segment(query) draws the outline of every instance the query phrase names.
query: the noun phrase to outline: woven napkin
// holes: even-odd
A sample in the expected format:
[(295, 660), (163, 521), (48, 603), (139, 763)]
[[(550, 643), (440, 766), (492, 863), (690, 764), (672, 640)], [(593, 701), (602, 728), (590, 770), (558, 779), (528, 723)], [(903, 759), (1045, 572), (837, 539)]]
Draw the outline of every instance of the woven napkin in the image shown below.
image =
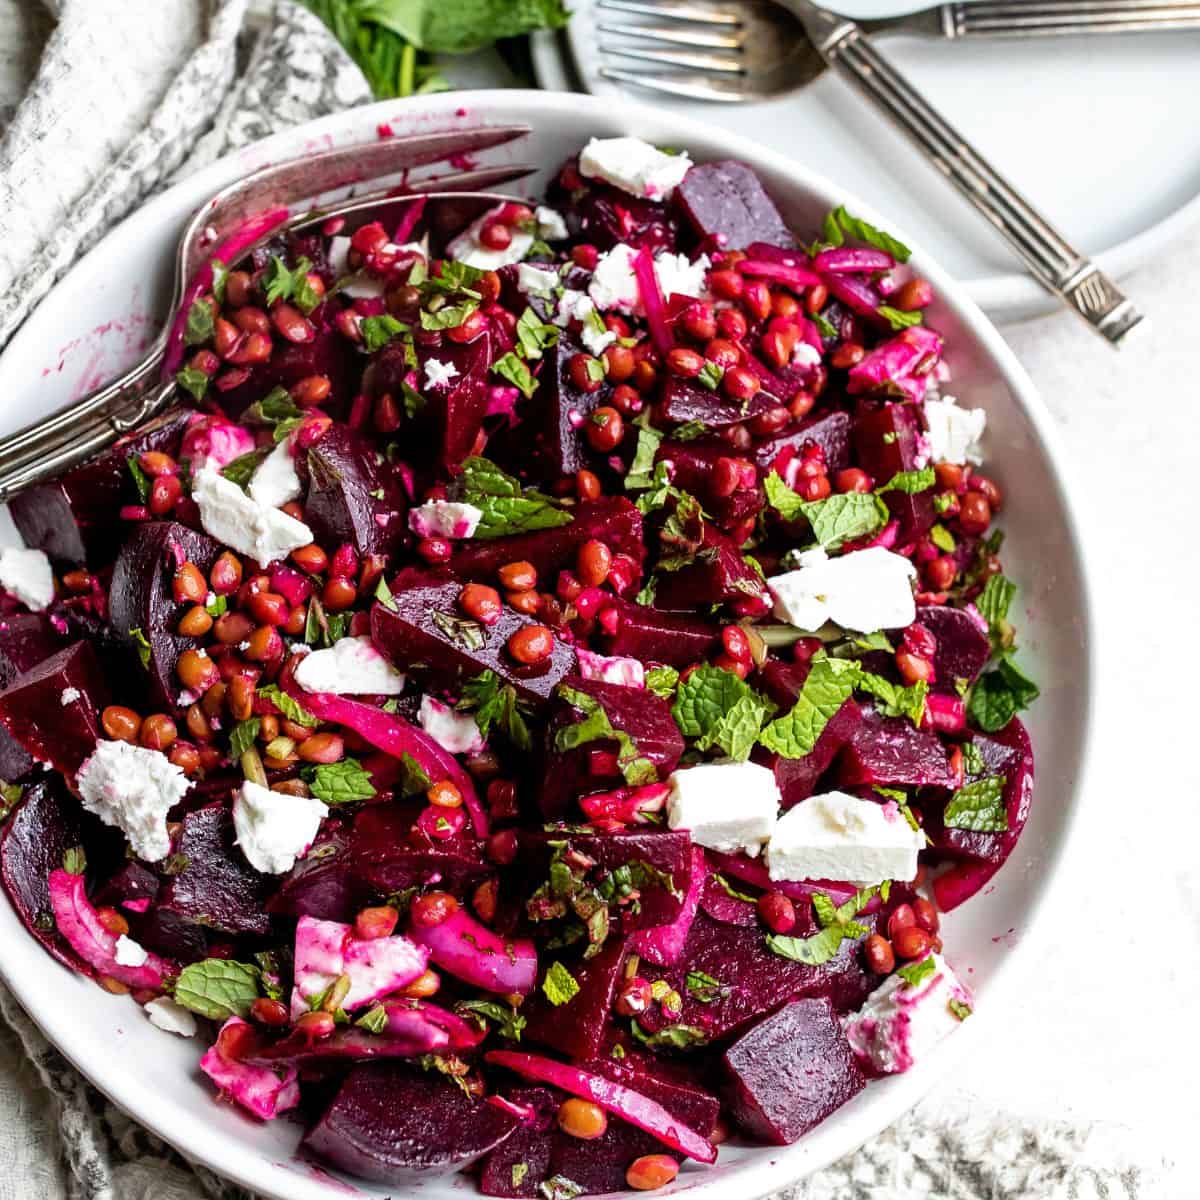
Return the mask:
[[(0, 0), (0, 347), (75, 259), (154, 191), (232, 149), (294, 125), (372, 99), (361, 74), (318, 19), (285, 0), (208, 0)], [(931, 1098), (860, 1150), (778, 1194), (778, 1200), (1154, 1200), (1167, 1196), (1166, 1164), (1122, 1126), (1082, 1124), (996, 1111), (971, 1096), (951, 1091)], [(244, 1191), (189, 1163), (106, 1101), (52, 1048), (6, 990), (0, 989), (0, 1197), (67, 1197), (77, 1200), (253, 1200)]]

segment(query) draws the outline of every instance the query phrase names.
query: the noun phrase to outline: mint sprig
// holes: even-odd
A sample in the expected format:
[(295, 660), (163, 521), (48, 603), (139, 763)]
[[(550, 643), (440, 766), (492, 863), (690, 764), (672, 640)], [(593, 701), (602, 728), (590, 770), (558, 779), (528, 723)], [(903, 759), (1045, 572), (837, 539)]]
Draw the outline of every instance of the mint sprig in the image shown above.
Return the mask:
[(773, 705), (732, 672), (710, 665), (701, 665), (679, 684), (671, 713), (684, 736), (695, 739), (696, 749), (707, 750), (717, 747), (735, 761), (746, 760), (755, 744), (764, 721), (773, 711)]
[(861, 676), (861, 665), (855, 660), (825, 658), (814, 661), (793, 709), (767, 726), (759, 740), (762, 745), (786, 758), (801, 758), (811, 753), (827, 723), (850, 697)]
[(945, 808), (943, 820), (946, 827), (975, 832), (1005, 832), (1009, 828), (1004, 798), (1005, 776), (989, 776), (964, 785), (952, 795)]
[(175, 986), (174, 997), (177, 1003), (195, 1013), (213, 1020), (222, 1021), (232, 1016), (247, 1017), (253, 1002), (260, 994), (259, 984), (260, 972), (256, 966), (228, 959), (210, 958), (183, 967)]
[(462, 465), (462, 473), (452, 488), (452, 498), (471, 504), (481, 510), (482, 515), (473, 537), (486, 539), (556, 527), (570, 523), (573, 518), (571, 513), (557, 506), (552, 499), (535, 490), (523, 488), (520, 482), (486, 458), (469, 456)]

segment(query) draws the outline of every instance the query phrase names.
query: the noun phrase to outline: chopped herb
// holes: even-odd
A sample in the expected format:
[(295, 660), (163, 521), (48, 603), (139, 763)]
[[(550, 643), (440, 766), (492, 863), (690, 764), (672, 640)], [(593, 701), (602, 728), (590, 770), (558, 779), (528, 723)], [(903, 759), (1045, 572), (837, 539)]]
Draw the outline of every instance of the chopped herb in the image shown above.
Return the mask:
[(422, 311), (420, 315), (421, 328), (428, 331), (453, 329), (462, 325), (478, 308), (478, 301), (468, 299), (456, 305), (445, 305), (434, 312)]
[(197, 298), (190, 307), (187, 316), (184, 337), (186, 345), (203, 345), (213, 337), (215, 330), (215, 324), (211, 306), (201, 298)]
[(526, 399), (532, 397), (538, 388), (537, 380), (524, 362), (514, 353), (510, 351), (492, 364), (491, 370), (517, 388)]
[(540, 359), (544, 350), (556, 344), (560, 335), (560, 330), (556, 326), (542, 322), (533, 308), (527, 308), (517, 321), (517, 336), (522, 355), (526, 359)]
[(142, 666), (148, 669), (151, 661), (152, 653), (152, 647), (141, 627), (135, 627), (129, 630), (129, 636), (134, 643)]
[(989, 776), (964, 785), (954, 793), (946, 805), (943, 819), (946, 827), (977, 832), (1005, 832), (1009, 827), (1003, 793), (1006, 780), (1004, 776)]
[(917, 987), (936, 971), (936, 965), (932, 955), (918, 961), (896, 969), (896, 974), (911, 987)]
[(710, 360), (706, 360), (697, 378), (697, 382), (709, 390), (714, 390), (721, 384), (725, 371), (720, 364)]
[(689, 994), (700, 1003), (708, 1004), (713, 1002), (720, 997), (725, 988), (719, 981), (701, 971), (688, 971), (685, 978), (685, 983)]
[(315, 765), (306, 775), (311, 793), (314, 798), (334, 806), (372, 799), (376, 792), (371, 775), (358, 760), (348, 757), (335, 763)]
[(735, 889), (732, 884), (728, 881), (724, 875), (717, 873), (712, 877), (718, 884), (731, 898), (750, 903), (756, 903), (756, 897), (747, 893)]
[(519, 1041), (527, 1022), (525, 1017), (509, 1006), (493, 1000), (477, 999), (460, 1001), (454, 1005), (454, 1012), (461, 1014), (468, 1014), (475, 1019), (481, 1028), (486, 1028), (485, 1017), (495, 1022), (499, 1036), (512, 1041)]
[(877, 314), (882, 318), (887, 321), (892, 331), (898, 331), (922, 324), (924, 319), (923, 311), (917, 310), (913, 311), (901, 310), (885, 305), (880, 305), (876, 310)]
[(195, 1013), (213, 1020), (223, 1021), (233, 1016), (246, 1017), (254, 1000), (259, 997), (259, 967), (229, 959), (210, 958), (186, 965), (181, 972), (175, 985), (174, 996), (176, 1002)]
[(486, 738), (494, 725), (500, 728), (519, 751), (528, 752), (532, 749), (532, 738), (515, 689), (511, 684), (503, 683), (495, 672), (489, 669), (482, 672), (464, 684), (461, 698), (456, 708), (461, 711), (473, 711), (481, 736)]
[(583, 1193), (585, 1189), (577, 1183), (561, 1175), (555, 1175), (539, 1184), (539, 1191), (545, 1200), (574, 1200)]
[(883, 677), (863, 670), (856, 686), (872, 694), (879, 702), (876, 706), (883, 715), (889, 717), (908, 717), (914, 725), (920, 726), (924, 717), (928, 687), (927, 681), (921, 680), (908, 687), (897, 685)]
[(648, 690), (665, 699), (671, 699), (675, 695), (679, 679), (679, 672), (674, 668), (666, 665), (648, 668), (645, 673), (645, 685)]
[(256, 449), (234, 459), (221, 469), (222, 476), (245, 490), (253, 476), (267, 455), (267, 451), (260, 449)]
[(176, 373), (175, 380), (179, 387), (190, 394), (197, 401), (202, 400), (207, 390), (209, 383), (209, 376), (197, 368), (185, 366)]
[(462, 472), (453, 486), (452, 499), (470, 503), (481, 510), (482, 516), (474, 534), (475, 538), (485, 539), (560, 526), (572, 522), (571, 514), (558, 506), (554, 500), (532, 489), (524, 489), (519, 481), (484, 457), (469, 457), (462, 463)]
[(364, 317), (359, 324), (367, 351), (373, 353), (379, 350), (397, 336), (407, 331), (409, 327), (392, 316), (387, 314)]
[(296, 723), (310, 727), (314, 727), (319, 724), (318, 719), (311, 714), (298, 702), (275, 685), (268, 685), (258, 689), (258, 695), (272, 704), (288, 719)]
[(153, 482), (140, 465), (137, 456), (132, 454), (127, 457), (127, 466), (133, 478), (140, 498), (143, 504), (148, 502)]
[(382, 1004), (375, 1004), (354, 1022), (355, 1025), (365, 1029), (369, 1032), (375, 1034), (382, 1034), (387, 1027), (388, 1019), (387, 1011)]
[[(633, 459), (624, 481), (625, 490), (640, 490), (652, 487), (655, 482), (655, 457), (662, 440), (662, 434), (657, 430), (647, 427), (639, 427), (637, 443)], [(666, 472), (665, 464), (660, 464)]]
[(631, 1031), (637, 1040), (651, 1049), (666, 1047), (676, 1049), (688, 1049), (705, 1045), (710, 1041), (707, 1034), (702, 1028), (684, 1024), (668, 1025), (652, 1034), (646, 1034), (635, 1021), (631, 1025)]
[(1010, 657), (1004, 656), (994, 669), (982, 675), (971, 689), (966, 707), (968, 717), (980, 729), (986, 732), (995, 732), (1004, 728), (1016, 713), (1028, 707), (1040, 695), (1039, 688), (1012, 661)]
[(557, 692), (558, 696), (585, 715), (583, 720), (562, 727), (555, 733), (555, 747), (559, 752), (573, 749), (596, 740), (616, 742), (618, 747), (618, 765), (627, 784), (637, 786), (657, 781), (657, 770), (650, 760), (641, 756), (634, 739), (626, 732), (615, 728), (600, 703), (594, 697), (560, 683)]
[(702, 421), (692, 420), (676, 426), (671, 435), (673, 440), (685, 442), (694, 440), (704, 435), (707, 431), (707, 427)]
[(570, 1001), (580, 990), (579, 984), (566, 967), (559, 960), (550, 964), (542, 983), (542, 991), (553, 1006), (558, 1007)]
[(747, 759), (762, 729), (763, 723), (774, 710), (772, 704), (732, 672), (707, 664), (696, 668), (679, 686), (671, 714), (685, 737), (694, 738), (697, 750), (708, 750), (718, 746), (731, 760), (739, 761)]
[(807, 501), (787, 485), (777, 473), (771, 471), (764, 483), (768, 504), (778, 512), (785, 521), (791, 522), (803, 517), (807, 519), (818, 542), (827, 550), (839, 550), (846, 542), (869, 535), (884, 525), (889, 517), (887, 508), (875, 494), (851, 492), (836, 494), (823, 500)]
[(431, 614), (431, 618), (436, 628), (453, 643), (467, 650), (477, 651), (483, 648), (486, 643), (485, 627), (478, 621), (460, 617), (453, 613), (435, 609)]
[(948, 529), (940, 523), (936, 523), (930, 530), (930, 539), (937, 548), (948, 554), (954, 552), (956, 548), (956, 541)]
[(969, 775), (977, 776), (984, 774), (987, 768), (982, 755), (974, 742), (968, 741), (960, 745), (965, 772)]
[(970, 1005), (953, 996), (948, 1002), (948, 1009), (959, 1021), (963, 1021), (972, 1014), (972, 1009)]
[(374, 592), (375, 599), (390, 611), (397, 611), (397, 606), (392, 593), (385, 579), (381, 575)]
[(933, 488), (936, 483), (936, 477), (933, 468), (927, 467), (919, 470), (902, 471), (894, 475), (887, 483), (876, 489), (876, 494), (882, 494), (891, 491), (898, 491), (907, 494), (917, 494)]
[(63, 870), (72, 875), (83, 875), (86, 870), (86, 856), (83, 847), (75, 846), (65, 850), (62, 857)]
[(802, 758), (810, 753), (828, 722), (849, 698), (858, 682), (861, 672), (859, 663), (852, 660), (825, 658), (814, 661), (795, 704), (790, 711), (767, 726), (758, 740), (767, 748), (787, 758)]
[(830, 247), (839, 247), (843, 245), (847, 237), (881, 250), (902, 263), (907, 262), (911, 255), (909, 248), (886, 232), (880, 230), (867, 222), (848, 213), (844, 206), (838, 206), (825, 217), (823, 229), (824, 242)]
[(510, 1175), (512, 1188), (515, 1190), (519, 1188), (528, 1174), (529, 1168), (528, 1164), (522, 1161), (512, 1164)]

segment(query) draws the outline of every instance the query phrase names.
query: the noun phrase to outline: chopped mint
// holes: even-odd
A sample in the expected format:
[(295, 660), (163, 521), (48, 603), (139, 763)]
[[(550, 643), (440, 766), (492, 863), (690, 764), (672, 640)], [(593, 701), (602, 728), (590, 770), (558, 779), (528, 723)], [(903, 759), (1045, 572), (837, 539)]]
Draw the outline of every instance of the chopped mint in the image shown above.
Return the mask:
[(725, 370), (720, 364), (707, 359), (697, 378), (697, 382), (709, 390), (715, 390), (721, 384)]
[(665, 699), (671, 699), (675, 695), (679, 679), (679, 671), (669, 666), (656, 666), (645, 670), (645, 685), (648, 690)]
[(311, 714), (298, 702), (275, 685), (268, 685), (258, 689), (257, 695), (271, 703), (288, 719), (295, 723), (310, 727), (314, 727), (319, 724), (319, 720)]
[(976, 776), (983, 775), (987, 769), (983, 756), (974, 742), (969, 741), (961, 744), (960, 748), (963, 759), (964, 770), (969, 775)]
[(429, 331), (450, 329), (460, 327), (478, 308), (478, 301), (467, 299), (456, 305), (444, 305), (435, 312), (421, 311), (420, 320), (422, 329)]
[(151, 661), (152, 653), (152, 647), (141, 627), (135, 627), (129, 630), (129, 636), (136, 646), (139, 659), (143, 667), (148, 669)]
[(375, 1004), (354, 1022), (355, 1025), (365, 1029), (369, 1032), (375, 1034), (382, 1034), (386, 1028), (388, 1021), (387, 1011), (382, 1004)]
[(1040, 695), (1039, 688), (1012, 661), (1010, 657), (1004, 656), (994, 669), (982, 675), (971, 689), (966, 706), (967, 716), (980, 729), (986, 732), (995, 732), (1004, 728), (1016, 713), (1028, 707)]
[(62, 858), (63, 870), (72, 875), (83, 875), (86, 870), (86, 855), (82, 846), (75, 846), (65, 850)]
[(248, 750), (254, 745), (261, 727), (261, 719), (257, 717), (251, 717), (237, 723), (232, 729), (230, 737), (230, 758), (235, 762)]
[(1003, 793), (1006, 780), (1004, 776), (989, 776), (964, 785), (954, 793), (945, 806), (944, 821), (946, 827), (977, 832), (1004, 832), (1009, 828)]
[(397, 336), (407, 331), (409, 327), (388, 313), (363, 318), (360, 325), (365, 347), (370, 354), (379, 350)]
[(209, 376), (197, 368), (185, 366), (176, 373), (175, 380), (180, 387), (198, 401), (203, 399), (209, 384)]
[(127, 458), (127, 466), (133, 478), (140, 498), (143, 504), (148, 502), (153, 482), (140, 465), (136, 455), (131, 454)]
[(880, 305), (876, 310), (877, 314), (882, 318), (887, 321), (892, 331), (898, 331), (922, 324), (925, 316), (921, 310), (900, 310), (890, 306)]
[(459, 616), (455, 613), (436, 609), (431, 615), (434, 626), (453, 643), (469, 651), (477, 651), (482, 649), (486, 643), (486, 635), (485, 628), (480, 622)]
[(909, 964), (896, 970), (896, 974), (911, 987), (917, 987), (935, 972), (936, 966), (933, 957), (930, 955), (923, 959)]
[(668, 1025), (652, 1034), (646, 1034), (635, 1020), (631, 1025), (631, 1031), (637, 1040), (651, 1049), (662, 1047), (677, 1049), (686, 1049), (706, 1045), (709, 1039), (707, 1033), (699, 1027), (683, 1024)]
[(936, 523), (930, 530), (930, 539), (937, 548), (948, 554), (954, 552), (956, 548), (956, 541), (948, 529), (940, 523)]
[(583, 1193), (585, 1189), (577, 1183), (561, 1175), (555, 1175), (539, 1184), (539, 1191), (545, 1200), (574, 1200)]
[(486, 1028), (485, 1017), (495, 1022), (499, 1036), (512, 1041), (519, 1041), (527, 1022), (526, 1018), (514, 1009), (495, 1000), (477, 999), (460, 1001), (453, 1007), (457, 1014), (470, 1014), (477, 1022), (481, 1028)]
[(334, 806), (367, 800), (377, 794), (370, 774), (357, 759), (347, 757), (335, 763), (327, 764), (318, 764), (306, 773), (311, 793), (314, 798)]
[(936, 483), (936, 477), (933, 468), (927, 467), (918, 470), (902, 471), (894, 475), (887, 483), (876, 489), (876, 494), (882, 494), (891, 491), (898, 491), (907, 494), (916, 494), (933, 488)]
[(297, 307), (307, 314), (315, 308), (320, 299), (306, 279), (312, 268), (312, 263), (306, 258), (300, 258), (295, 268), (290, 271), (279, 256), (273, 254), (262, 279), (268, 305), (281, 301), (295, 301)]
[(591, 696), (561, 683), (556, 694), (584, 714), (584, 720), (560, 728), (555, 735), (555, 748), (560, 751), (573, 749), (593, 741), (616, 741), (618, 748), (618, 765), (626, 782), (635, 787), (657, 781), (657, 769), (649, 759), (641, 756), (634, 739), (626, 732), (615, 728), (600, 703)]
[(824, 338), (835, 338), (839, 337), (837, 328), (821, 313), (812, 314), (811, 319), (816, 326), (820, 335)]
[(732, 898), (742, 901), (752, 903), (756, 903), (756, 897), (752, 895), (738, 890), (726, 879), (724, 875), (717, 873), (712, 877), (724, 891)]
[(533, 308), (527, 308), (517, 321), (517, 336), (522, 355), (526, 359), (540, 359), (544, 350), (556, 344), (561, 332), (556, 326), (542, 322)]
[(655, 457), (662, 440), (662, 434), (657, 430), (647, 427), (640, 427), (634, 457), (624, 480), (625, 490), (639, 490), (649, 488), (654, 484), (655, 466)]
[(239, 487), (245, 490), (253, 476), (267, 455), (266, 450), (256, 449), (240, 456), (232, 460), (221, 469), (221, 474)]
[(461, 711), (473, 711), (481, 736), (486, 738), (494, 725), (500, 728), (518, 750), (527, 753), (532, 749), (532, 738), (515, 689), (511, 684), (503, 683), (495, 672), (488, 668), (463, 685), (462, 696), (456, 707)]
[(823, 500), (807, 501), (787, 485), (774, 471), (767, 476), (764, 484), (768, 503), (788, 522), (803, 518), (807, 519), (818, 542), (827, 550), (839, 550), (845, 543), (868, 535), (885, 525), (889, 515), (887, 508), (875, 494), (852, 492), (833, 495)]
[(972, 1014), (972, 1010), (971, 1006), (955, 997), (952, 997), (948, 1002), (948, 1008), (952, 1015), (956, 1017), (959, 1021), (964, 1021)]
[(452, 498), (469, 503), (480, 509), (483, 514), (474, 534), (475, 538), (488, 539), (515, 533), (529, 532), (571, 523), (572, 515), (560, 507), (549, 497), (531, 489), (524, 489), (519, 481), (484, 457), (469, 457), (462, 463), (462, 472), (454, 485)]
[(975, 602), (976, 608), (989, 626), (989, 636), (994, 653), (998, 654), (1012, 647), (1014, 640), (1014, 631), (1007, 618), (1017, 587), (1001, 573), (990, 575)]
[(523, 1161), (512, 1164), (510, 1173), (511, 1181), (511, 1185), (514, 1191), (520, 1187), (527, 1175), (529, 1170), (529, 1166), (526, 1162)]
[(927, 681), (921, 680), (911, 686), (905, 687), (895, 684), (883, 677), (863, 670), (856, 687), (872, 694), (878, 701), (877, 709), (886, 717), (908, 717), (914, 725), (919, 727), (924, 717), (928, 687)]
[(178, 1003), (199, 1015), (222, 1022), (232, 1016), (246, 1018), (254, 1001), (259, 995), (260, 970), (255, 966), (228, 959), (210, 958), (184, 966), (175, 985), (174, 998)]
[(831, 247), (841, 247), (848, 237), (883, 251), (902, 263), (907, 262), (911, 255), (909, 248), (891, 235), (848, 213), (844, 206), (839, 206), (826, 215), (823, 228), (823, 239), (825, 244)]
[(526, 399), (531, 398), (537, 389), (537, 380), (522, 359), (510, 351), (492, 364), (491, 370), (517, 388)]
[(685, 983), (688, 993), (699, 1002), (706, 1004), (711, 1003), (718, 999), (726, 986), (702, 971), (688, 971), (685, 978)]
[(731, 760), (746, 760), (759, 736), (763, 723), (773, 710), (771, 702), (756, 692), (734, 673), (712, 665), (702, 665), (694, 670), (679, 686), (672, 713), (682, 733), (687, 737), (695, 739), (698, 750), (708, 750), (718, 746)]
[(580, 990), (579, 984), (566, 967), (559, 960), (550, 964), (542, 983), (542, 991), (553, 1006), (558, 1007), (570, 1001)]
[(767, 748), (789, 758), (802, 758), (810, 753), (828, 722), (849, 698), (859, 680), (861, 669), (858, 661), (825, 658), (814, 661), (795, 704), (790, 711), (767, 726), (758, 740)]
[(374, 592), (375, 599), (390, 611), (397, 611), (397, 606), (393, 595), (384, 577), (380, 576)]
[(197, 298), (190, 307), (187, 316), (184, 337), (186, 345), (203, 345), (213, 337), (215, 330), (215, 323), (211, 306), (201, 298)]

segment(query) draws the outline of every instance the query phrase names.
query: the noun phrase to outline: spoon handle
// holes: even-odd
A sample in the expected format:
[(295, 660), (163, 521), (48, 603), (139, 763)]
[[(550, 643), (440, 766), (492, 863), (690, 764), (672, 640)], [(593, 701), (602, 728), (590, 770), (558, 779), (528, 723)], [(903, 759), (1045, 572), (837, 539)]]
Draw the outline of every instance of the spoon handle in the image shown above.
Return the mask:
[(805, 3), (797, 8), (821, 54), (884, 112), (924, 151), (925, 155), (1011, 244), (1036, 279), (1116, 346), (1143, 317), (1115, 285), (1089, 258), (1080, 252), (954, 129), (868, 40), (854, 22)]
[(1075, 34), (1109, 34), (1200, 29), (1200, 4), (1166, 0), (1027, 0), (978, 0), (973, 3), (942, 4), (937, 11), (943, 36), (950, 39), (969, 37), (1022, 38), (1068, 36)]

